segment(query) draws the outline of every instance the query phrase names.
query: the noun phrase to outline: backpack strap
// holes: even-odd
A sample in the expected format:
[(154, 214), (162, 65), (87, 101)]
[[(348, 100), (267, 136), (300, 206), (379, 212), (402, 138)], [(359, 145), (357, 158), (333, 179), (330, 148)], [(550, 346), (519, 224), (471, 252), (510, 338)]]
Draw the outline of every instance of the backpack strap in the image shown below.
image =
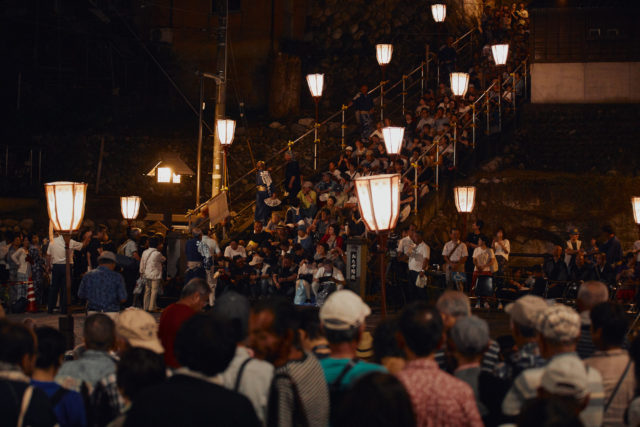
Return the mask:
[(61, 386), (49, 399), (51, 403), (52, 407), (56, 407), (61, 401), (67, 393), (69, 390)]
[(336, 388), (340, 387), (341, 383), (344, 378), (359, 361), (360, 360), (356, 357), (352, 358), (349, 362), (343, 369), (338, 376), (330, 385), (332, 387), (336, 387)]
[(611, 404), (627, 374), (630, 368), (632, 361), (631, 357), (629, 357), (629, 360), (623, 372), (613, 390), (609, 398), (605, 403), (604, 408), (604, 409), (605, 414)]
[(278, 391), (276, 385), (277, 381), (281, 379), (288, 380), (293, 394), (293, 399), (294, 407), (292, 413), (292, 425), (300, 427), (308, 427), (308, 421), (305, 409), (302, 402), (297, 385), (288, 373), (283, 372), (275, 374), (272, 383), (272, 387), (269, 400), (268, 417), (269, 419), (267, 425), (277, 425), (278, 421), (279, 401)]
[(18, 415), (17, 427), (22, 427), (24, 423), (24, 419), (28, 410), (30, 404), (33, 391), (33, 386), (29, 385), (26, 389), (23, 395), (21, 405), (19, 416)]
[(236, 378), (234, 387), (234, 391), (238, 393), (239, 389), (244, 370), (245, 370), (247, 364), (253, 360), (253, 358), (252, 357), (248, 357), (248, 358), (244, 360), (242, 364), (240, 365)]

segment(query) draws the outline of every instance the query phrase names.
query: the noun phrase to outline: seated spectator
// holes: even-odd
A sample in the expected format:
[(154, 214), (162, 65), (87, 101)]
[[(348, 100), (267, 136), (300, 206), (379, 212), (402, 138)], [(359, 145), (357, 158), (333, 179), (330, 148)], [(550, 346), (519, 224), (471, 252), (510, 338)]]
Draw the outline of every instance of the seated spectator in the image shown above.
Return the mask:
[(339, 227), (335, 224), (330, 224), (327, 228), (325, 233), (320, 240), (320, 243), (326, 244), (328, 249), (332, 249), (337, 248), (344, 249), (343, 245), (344, 243), (342, 237), (338, 235)]
[(316, 302), (318, 306), (321, 306), (329, 295), (335, 291), (343, 289), (346, 282), (342, 272), (334, 264), (329, 257), (325, 257), (319, 265), (318, 268), (313, 278), (312, 289), (316, 297)]
[(287, 254), (282, 257), (281, 262), (272, 269), (273, 275), (272, 279), (275, 290), (274, 292), (279, 295), (288, 297), (292, 299), (295, 294), (295, 283), (297, 276), (297, 267), (293, 262), (293, 255)]
[(594, 281), (590, 281), (582, 284), (578, 290), (576, 302), (576, 307), (579, 314), (581, 323), (580, 332), (580, 336), (577, 345), (576, 351), (581, 359), (585, 359), (589, 357), (594, 353), (596, 349), (591, 337), (591, 323), (590, 310), (597, 305), (603, 302), (608, 301), (609, 297), (609, 292), (607, 288), (602, 282)]
[(496, 291), (496, 297), (502, 300), (504, 299), (509, 300), (515, 300), (529, 293), (530, 289), (524, 282), (522, 275), (523, 271), (522, 268), (517, 267), (513, 269), (511, 276), (506, 278), (498, 288)]
[[(10, 323), (4, 319), (0, 319), (0, 382), (2, 386), (0, 390), (0, 412), (3, 425), (12, 426), (23, 426), (46, 427), (57, 425), (58, 421), (54, 408), (48, 396), (41, 388), (30, 385), (30, 376), (33, 372), (37, 362), (37, 343), (33, 332), (24, 325)], [(23, 401), (27, 406), (23, 408)]]
[(622, 306), (609, 302), (603, 302), (593, 307), (590, 312), (591, 324), (591, 334), (597, 350), (592, 356), (584, 360), (585, 365), (599, 371), (602, 377), (605, 397), (604, 425), (622, 425), (624, 421), (624, 414), (629, 402), (633, 399), (637, 385), (633, 375), (634, 365), (627, 351), (622, 348), (624, 344), (628, 326), (628, 322), (625, 311)]
[(373, 372), (364, 375), (356, 381), (347, 393), (337, 409), (332, 425), (336, 427), (369, 426), (402, 426), (409, 427), (417, 425), (410, 397), (402, 384), (395, 376), (380, 372)]
[(61, 427), (73, 426), (78, 427), (87, 425), (84, 401), (80, 393), (64, 388), (53, 380), (62, 363), (66, 347), (65, 337), (58, 330), (48, 327), (39, 327), (35, 332), (37, 338), (38, 350), (35, 366), (32, 376), (31, 384), (43, 390), (49, 398)]
[(91, 393), (99, 381), (108, 375), (115, 374), (116, 368), (116, 362), (110, 353), (115, 343), (115, 324), (107, 315), (99, 313), (87, 317), (84, 324), (84, 342), (86, 350), (82, 354), (78, 360), (69, 361), (64, 363), (56, 375), (55, 380), (64, 387), (79, 392), (85, 385)]
[(318, 208), (317, 201), (317, 193), (313, 189), (313, 185), (310, 181), (305, 181), (302, 186), (302, 190), (298, 193), (297, 197), (300, 201), (300, 212), (303, 218), (314, 218), (316, 214)]
[(272, 289), (273, 286), (271, 281), (272, 274), (270, 265), (265, 263), (263, 258), (256, 254), (249, 263), (250, 274), (249, 277), (249, 294), (251, 298), (257, 298), (263, 296), (267, 296)]
[[(575, 352), (577, 340), (580, 333), (580, 317), (573, 309), (561, 304), (556, 304), (545, 309), (538, 317), (536, 327), (540, 336), (540, 354), (550, 362), (554, 359), (567, 357), (572, 358), (578, 357)], [(516, 379), (508, 392), (502, 404), (503, 414), (514, 417), (519, 414), (525, 401), (536, 396), (536, 391), (540, 386), (545, 367), (525, 369)], [(604, 396), (602, 377), (596, 369), (587, 369), (590, 400), (585, 409), (580, 412), (580, 418), (585, 426), (600, 426), (603, 420)]]
[(259, 419), (263, 425), (266, 421), (267, 403), (274, 370), (271, 364), (261, 360), (253, 358), (245, 344), (249, 330), (249, 319), (250, 311), (249, 302), (246, 297), (234, 292), (229, 292), (221, 296), (217, 305), (211, 310), (214, 317), (230, 324), (232, 328), (236, 345), (235, 354), (229, 365), (221, 375), (223, 386), (230, 390), (240, 393), (250, 400)]
[(123, 427), (127, 418), (127, 413), (132, 404), (136, 401), (141, 392), (148, 388), (162, 385), (166, 378), (166, 369), (162, 355), (150, 350), (140, 347), (132, 347), (125, 351), (117, 365), (116, 375), (118, 388), (125, 402), (125, 411), (111, 422), (108, 427)]
[(549, 284), (546, 297), (550, 298), (559, 298), (563, 296), (569, 278), (569, 274), (567, 266), (563, 258), (563, 250), (561, 246), (556, 245), (551, 256), (546, 258), (543, 267), (545, 277), (549, 280)]
[(177, 368), (180, 366), (174, 352), (174, 343), (177, 334), (184, 322), (191, 317), (202, 310), (207, 303), (209, 298), (210, 289), (208, 285), (204, 280), (196, 278), (188, 282), (182, 290), (180, 300), (164, 309), (160, 318), (158, 334), (165, 352), (165, 362), (168, 367)]
[(434, 353), (441, 344), (443, 329), (443, 322), (439, 313), (424, 302), (415, 302), (404, 308), (400, 318), (400, 343), (407, 356), (408, 362), (402, 371), (397, 374), (398, 379), (403, 383), (411, 399), (416, 417), (417, 425), (423, 426), (438, 425), (479, 426), (483, 425), (474, 397), (473, 391), (469, 385), (439, 369), (437, 364), (434, 360)]
[(250, 344), (257, 358), (270, 362), (275, 368), (275, 374), (269, 398), (267, 413), (267, 426), (285, 426), (302, 425), (324, 427), (329, 423), (329, 400), (328, 391), (322, 368), (316, 358), (300, 349), (297, 317), (292, 303), (279, 297), (260, 301), (252, 308), (250, 319)]
[(225, 370), (233, 359), (236, 349), (236, 344), (232, 326), (211, 316), (203, 314), (196, 314), (184, 322), (175, 339), (175, 353), (182, 368), (178, 370), (165, 383), (140, 391), (128, 413), (125, 426), (174, 426), (178, 425), (201, 426), (210, 425), (214, 416), (216, 425), (232, 426), (236, 425), (259, 426), (260, 423), (249, 400), (241, 394), (228, 390), (210, 379)]
[(231, 240), (228, 246), (225, 248), (223, 256), (226, 258), (232, 259), (236, 256), (240, 256), (244, 258), (247, 256), (245, 248), (239, 244), (237, 240)]
[(606, 253), (602, 252), (598, 252), (595, 256), (595, 262), (592, 268), (591, 278), (598, 281), (603, 283), (606, 285), (610, 285), (614, 284), (615, 277), (615, 273), (611, 265), (607, 261), (607, 257)]
[(296, 287), (296, 291), (294, 299), (294, 304), (299, 305), (312, 302), (316, 298), (315, 291), (314, 293), (311, 286), (314, 276), (317, 271), (317, 267), (312, 258), (308, 257), (309, 258), (304, 258), (300, 261), (297, 273)]

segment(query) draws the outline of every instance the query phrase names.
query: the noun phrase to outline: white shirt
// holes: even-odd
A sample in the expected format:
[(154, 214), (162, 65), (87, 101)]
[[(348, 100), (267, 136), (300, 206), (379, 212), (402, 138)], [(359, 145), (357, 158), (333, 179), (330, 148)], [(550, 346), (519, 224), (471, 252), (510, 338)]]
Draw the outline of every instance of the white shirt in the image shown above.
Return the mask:
[(430, 248), (424, 241), (419, 244), (413, 246), (408, 255), (409, 255), (408, 266), (410, 271), (414, 271), (418, 272), (423, 270), (423, 266), (425, 259), (430, 259)]
[(345, 280), (343, 275), (342, 273), (338, 268), (334, 267), (332, 272), (330, 275), (325, 273), (325, 267), (323, 266), (319, 268), (318, 269), (314, 276), (314, 281), (319, 281), (321, 278), (326, 277), (331, 277), (337, 282), (342, 282)]
[(217, 241), (208, 236), (204, 235), (202, 237), (202, 242), (203, 242), (208, 246), (210, 250), (210, 254), (220, 255), (221, 251)]
[(400, 254), (409, 255), (409, 252), (414, 244), (412, 240), (409, 236), (405, 236), (398, 241), (397, 251), (399, 255)]
[(140, 268), (139, 273), (145, 278), (151, 280), (157, 280), (162, 279), (162, 263), (167, 259), (155, 248), (148, 248), (143, 252), (140, 263)]
[[(64, 238), (60, 235), (52, 240), (49, 245), (47, 251), (47, 255), (51, 256), (51, 264), (66, 264), (65, 253), (65, 245)], [(69, 249), (77, 251), (82, 249), (83, 247), (82, 243), (76, 241), (71, 239), (69, 243)], [(70, 263), (73, 264), (73, 257), (70, 253)]]
[(238, 244), (237, 249), (234, 250), (230, 245), (225, 248), (224, 255), (225, 258), (233, 259), (233, 257), (239, 255), (244, 258), (246, 258), (246, 252), (244, 247)]
[[(494, 254), (491, 248), (482, 249), (481, 247), (476, 247), (473, 253), (473, 259), (476, 260), (478, 264), (484, 265), (489, 264), (491, 259), (494, 258)], [(473, 271), (485, 271), (483, 272), (491, 271), (490, 266), (486, 267), (481, 270), (476, 266)]]
[(500, 255), (500, 256), (504, 257), (507, 262), (509, 258), (510, 248), (510, 243), (508, 239), (504, 239), (500, 242), (505, 246), (507, 251), (504, 250), (497, 242), (495, 243), (493, 248), (496, 256)]
[(14, 263), (17, 264), (17, 273), (24, 274), (29, 274), (30, 266), (29, 262), (27, 262), (27, 257), (28, 253), (24, 248), (20, 247), (11, 255), (11, 257)]
[[(568, 254), (565, 252), (564, 260), (566, 265), (569, 266), (572, 256), (573, 255)], [(574, 249), (574, 248), (570, 239), (566, 243), (566, 249)], [(579, 240), (578, 239), (575, 243), (575, 249), (578, 250), (581, 248), (581, 243), (583, 243)], [(634, 247), (635, 249), (635, 245), (634, 243)]]
[(133, 239), (128, 239), (125, 243), (122, 249), (122, 254), (127, 257), (132, 258), (134, 253), (139, 251), (136, 243)]
[(467, 248), (465, 244), (461, 242), (454, 242), (453, 240), (449, 240), (445, 245), (443, 249), (442, 255), (448, 257), (451, 262), (458, 262), (463, 258), (468, 256), (468, 252)]

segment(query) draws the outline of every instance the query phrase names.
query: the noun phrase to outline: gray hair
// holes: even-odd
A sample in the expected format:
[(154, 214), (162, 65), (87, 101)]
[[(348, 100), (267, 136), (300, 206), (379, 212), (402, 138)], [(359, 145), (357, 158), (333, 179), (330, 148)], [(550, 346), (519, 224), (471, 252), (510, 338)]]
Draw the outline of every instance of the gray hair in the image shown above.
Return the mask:
[(599, 303), (607, 301), (609, 298), (609, 294), (607, 286), (603, 283), (599, 281), (588, 281), (580, 285), (577, 296), (577, 300), (582, 310), (590, 310)]
[(186, 298), (196, 293), (198, 293), (204, 297), (208, 296), (210, 294), (211, 290), (209, 286), (206, 281), (200, 278), (193, 278), (186, 284), (182, 290), (180, 298)]
[(471, 306), (468, 297), (463, 292), (451, 290), (447, 290), (439, 297), (436, 303), (436, 307), (440, 313), (443, 313), (456, 318), (471, 315)]

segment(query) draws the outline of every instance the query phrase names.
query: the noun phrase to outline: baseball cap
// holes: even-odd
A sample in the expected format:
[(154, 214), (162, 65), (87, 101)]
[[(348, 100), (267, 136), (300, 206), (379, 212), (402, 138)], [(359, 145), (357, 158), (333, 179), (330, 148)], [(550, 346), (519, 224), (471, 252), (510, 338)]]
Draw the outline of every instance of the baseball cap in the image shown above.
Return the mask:
[(371, 312), (369, 306), (364, 303), (360, 296), (349, 290), (340, 290), (332, 293), (327, 299), (324, 304), (320, 309), (319, 316), (322, 325), (328, 329), (335, 330), (346, 330), (363, 325), (366, 318)]
[(543, 311), (538, 316), (536, 329), (541, 333), (544, 338), (563, 343), (568, 343), (578, 338), (580, 334), (580, 318), (577, 312), (568, 306), (561, 304), (555, 304), (548, 307)]
[(98, 257), (98, 261), (105, 260), (112, 261), (110, 262), (116, 263), (116, 256), (113, 252), (109, 251), (105, 251)]
[(487, 322), (476, 316), (466, 316), (457, 319), (455, 324), (449, 332), (451, 339), (455, 345), (456, 349), (462, 354), (468, 356), (480, 354), (485, 350), (490, 340), (489, 333), (489, 328)]
[(312, 188), (313, 186), (313, 184), (309, 181), (305, 181), (303, 184), (303, 188)]
[(537, 324), (537, 320), (540, 313), (546, 309), (548, 305), (543, 298), (533, 295), (525, 295), (516, 300), (516, 301), (505, 306), (505, 312), (510, 315), (512, 321), (519, 325), (531, 328), (535, 328)]
[(570, 397), (576, 399), (582, 399), (588, 395), (588, 375), (585, 366), (581, 359), (573, 354), (559, 356), (552, 358), (545, 368), (541, 380), (541, 387), (549, 393), (557, 396)]
[(264, 261), (263, 258), (257, 255), (254, 255), (254, 256), (250, 262), (249, 263), (250, 266), (254, 266), (259, 264), (263, 262)]
[(580, 234), (578, 229), (577, 228), (573, 228), (570, 232), (570, 235), (578, 235)]
[(353, 151), (353, 147), (349, 146), (347, 146), (346, 148), (345, 146), (345, 151)]
[(152, 315), (141, 309), (133, 307), (129, 307), (122, 312), (118, 317), (116, 328), (116, 333), (127, 340), (131, 347), (145, 348), (159, 354), (165, 353), (163, 347), (158, 337), (158, 324)]

